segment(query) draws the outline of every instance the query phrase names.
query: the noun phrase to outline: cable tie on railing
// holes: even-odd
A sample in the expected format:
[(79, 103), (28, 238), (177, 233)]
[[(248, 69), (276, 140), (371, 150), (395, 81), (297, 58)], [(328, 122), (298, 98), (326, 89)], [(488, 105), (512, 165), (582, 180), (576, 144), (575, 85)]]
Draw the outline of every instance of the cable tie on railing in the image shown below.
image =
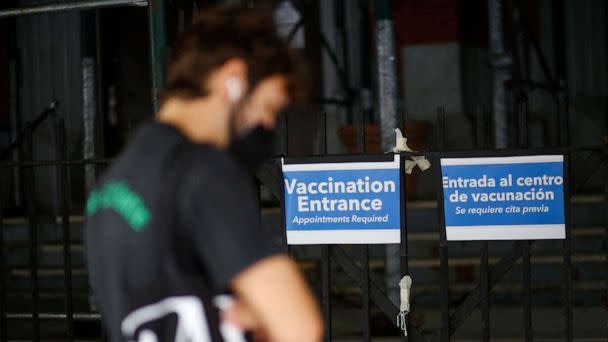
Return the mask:
[(407, 316), (410, 311), (410, 291), (412, 283), (412, 279), (408, 274), (401, 279), (399, 283), (400, 291), (400, 310), (397, 316), (397, 326), (404, 332), (404, 336), (407, 336)]
[[(411, 160), (405, 160), (405, 172), (410, 175), (415, 167), (417, 166), (423, 171), (429, 169), (431, 165), (429, 161), (423, 156), (410, 156)], [(407, 138), (403, 136), (402, 131), (398, 128), (395, 129), (396, 139), (396, 143), (393, 149), (393, 153), (408, 152), (415, 152), (407, 144)]]

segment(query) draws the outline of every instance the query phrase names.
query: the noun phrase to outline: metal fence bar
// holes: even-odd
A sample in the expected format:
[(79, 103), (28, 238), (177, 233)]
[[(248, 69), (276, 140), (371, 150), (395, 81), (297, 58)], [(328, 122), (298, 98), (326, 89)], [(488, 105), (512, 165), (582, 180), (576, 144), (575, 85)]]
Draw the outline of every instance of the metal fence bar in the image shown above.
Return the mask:
[(445, 108), (442, 106), (437, 108), (437, 127), (435, 139), (436, 146), (436, 150), (441, 152), (446, 151), (447, 140), (446, 123), (446, 119)]
[[(331, 272), (330, 245), (321, 245), (321, 260), (322, 290), (322, 306), (325, 325), (325, 331), (324, 342), (332, 342), (332, 330), (331, 307)], [(322, 112), (322, 131), (321, 138), (322, 136), (321, 150), (322, 154), (326, 155), (328, 150), (327, 133), (327, 112)]]
[[(369, 278), (370, 286), (370, 298), (373, 303), (377, 305), (379, 309), (383, 312), (385, 316), (392, 320), (396, 317), (399, 312), (399, 310), (389, 298), (383, 289), (384, 285), (379, 285), (380, 281), (375, 280), (373, 276)], [(331, 257), (336, 264), (344, 270), (348, 277), (355, 281), (361, 278), (361, 269), (349, 255), (345, 251), (342, 246), (335, 246), (331, 248), (330, 252)], [(413, 340), (418, 341), (428, 341), (417, 328), (411, 327), (409, 333)]]
[[(400, 182), (401, 186), (400, 193), (401, 206), (400, 211), (401, 220), (400, 221), (400, 265), (401, 277), (409, 275), (408, 252), (407, 214), (407, 177), (405, 174), (405, 158), (401, 157), (400, 160)], [(406, 329), (409, 329), (411, 322), (409, 312), (406, 317)], [(405, 333), (402, 336), (402, 341), (405, 342), (409, 340)], [(402, 128), (404, 124), (403, 116), (402, 118)]]
[(565, 35), (566, 25), (564, 11), (564, 0), (554, 0), (551, 7), (552, 11), (553, 35), (554, 57), (555, 82), (559, 87), (557, 92), (556, 101), (558, 116), (559, 142), (561, 146), (567, 146), (569, 143), (569, 126), (568, 103), (567, 76), (566, 50)]
[(523, 33), (532, 47), (532, 51), (536, 54), (539, 64), (548, 83), (555, 84), (555, 80), (552, 74), (547, 61), (540, 47), (540, 45), (532, 31), (529, 24), (531, 22), (525, 12), (520, 7), (520, 2), (513, 1), (513, 12), (518, 13), (520, 17), (518, 22), (519, 26), (519, 30), (523, 30)]
[(288, 114), (287, 112), (282, 116), (283, 118), (283, 134), (282, 138), (283, 142), (283, 153), (286, 157), (289, 153), (289, 142), (288, 135), (289, 131), (288, 126)]
[[(450, 299), (449, 292), (449, 275), (448, 252), (448, 243), (444, 226), (443, 205), (443, 191), (442, 184), (439, 180), (441, 179), (441, 171), (440, 160), (438, 157), (433, 164), (438, 166), (435, 168), (437, 191), (438, 215), (439, 224), (438, 225), (440, 239), (439, 244), (440, 268), (440, 304), (441, 318), (440, 341), (450, 341), (450, 314), (449, 303)], [(446, 147), (446, 117), (444, 107), (439, 107), (437, 117), (437, 144), (440, 151), (444, 151)]]
[[(98, 321), (102, 318), (99, 313), (74, 313), (74, 319), (80, 321)], [(66, 313), (39, 313), (37, 317), (41, 320), (66, 320)], [(33, 315), (29, 313), (7, 313), (7, 320), (29, 320), (33, 319)]]
[(328, 342), (332, 342), (332, 331), (331, 308), (331, 270), (330, 249), (330, 245), (321, 245), (321, 254), (322, 262), (321, 266), (322, 280), (322, 304), (325, 326), (325, 334), (324, 341)]
[[(361, 245), (361, 267), (362, 269), (360, 281), (360, 285), (362, 293), (361, 322), (363, 331), (362, 332), (363, 341), (367, 342), (371, 342), (371, 330), (370, 321), (371, 317), (370, 298), (370, 287), (369, 252), (369, 245)], [(359, 132), (360, 136), (359, 142), (360, 152), (364, 154), (366, 153), (366, 140), (365, 142), (366, 134), (365, 130), (366, 124), (366, 119), (364, 114), (362, 111), (358, 111), (360, 118), (360, 128)]]
[(8, 271), (5, 255), (6, 248), (4, 240), (4, 219), (2, 203), (0, 200), (0, 341), (7, 341), (7, 336), (6, 311), (7, 313), (6, 304), (6, 295), (7, 289), (6, 282), (6, 278)]
[[(486, 342), (490, 342), (490, 302), (489, 279), (489, 245), (488, 241), (481, 241), (481, 247), (479, 279), (479, 284), (481, 295), (481, 323), (482, 341)], [(476, 114), (476, 147), (482, 150), (485, 146), (485, 113), (483, 109), (479, 108)]]
[(165, 0), (151, 0), (148, 10), (149, 34), (150, 63), (152, 87), (152, 101), (154, 113), (158, 112), (160, 105), (160, 93), (164, 85), (164, 68), (167, 44), (166, 37), (166, 22), (165, 18), (166, 6)]
[[(517, 240), (509, 251), (489, 272), (489, 290), (491, 290), (506, 274), (515, 264), (522, 254), (523, 246), (522, 248), (523, 242)], [(479, 304), (481, 296), (480, 286), (478, 286), (470, 292), (467, 296), (455, 310), (450, 317), (450, 333), (453, 334), (457, 328), (461, 326), (469, 315), (474, 311), (475, 307)]]
[[(290, 247), (288, 243), (287, 236), (286, 226), (285, 211), (285, 205), (284, 200), (285, 196), (284, 191), (285, 191), (283, 186), (279, 186), (278, 188), (280, 196), (279, 198), (280, 206), (280, 217), (282, 237), (282, 242), (286, 252), (290, 255)], [(277, 169), (278, 167), (279, 175), (283, 171), (279, 160), (279, 164), (277, 164)]]
[(511, 78), (511, 70), (512, 60), (505, 50), (505, 35), (503, 27), (503, 0), (488, 0), (488, 7), (489, 41), (490, 60), (493, 73), (493, 93), (492, 98), (494, 122), (494, 141), (496, 148), (506, 148), (508, 144), (508, 127), (507, 96), (505, 86), (505, 82)]
[[(34, 131), (39, 126), (48, 118), (52, 116), (56, 113), (57, 103), (58, 102), (54, 101), (49, 104), (49, 106), (42, 111), (30, 124), (31, 130)], [(4, 150), (0, 155), (0, 160), (3, 160), (12, 155), (13, 155), (14, 151), (20, 147), (23, 142), (25, 138), (26, 133), (24, 128), (15, 138)]]
[[(573, 324), (572, 301), (572, 263), (571, 256), (572, 252), (571, 243), (571, 203), (570, 199), (572, 182), (570, 180), (565, 187), (564, 201), (565, 211), (565, 227), (566, 237), (563, 243), (563, 257), (564, 297), (565, 313), (564, 317), (566, 341), (573, 341)], [(564, 178), (569, 180), (570, 170), (570, 162), (569, 164), (570, 155), (566, 153), (564, 163)]]
[(0, 18), (39, 14), (43, 14), (79, 10), (86, 10), (122, 6), (148, 6), (148, 0), (88, 0), (86, 1), (60, 2), (38, 5), (2, 10), (0, 12)]
[[(67, 332), (67, 341), (73, 341), (74, 337), (73, 317), (74, 313), (73, 306), (72, 269), (71, 256), (72, 258), (71, 243), (70, 212), (70, 204), (68, 166), (61, 164), (58, 168), (58, 182), (60, 194), (61, 216), (62, 231), (63, 255), (65, 297)], [(59, 160), (67, 157), (66, 129), (64, 120), (61, 119), (57, 121), (56, 134), (58, 153)]]
[[(39, 268), (38, 251), (38, 229), (36, 213), (35, 184), (34, 169), (29, 166), (26, 170), (26, 189), (27, 201), (28, 223), (30, 242), (30, 258), (29, 262), (30, 266), (30, 273), (32, 304), (33, 341), (40, 341), (39, 301), (39, 291), (38, 272)], [(25, 149), (26, 159), (33, 160), (33, 131), (31, 123), (26, 123), (25, 140)]]
[[(606, 258), (608, 258), (608, 177), (604, 176), (604, 228), (605, 232), (604, 233), (604, 250)], [(605, 285), (605, 289), (604, 296), (606, 305), (608, 305), (608, 267), (604, 267), (605, 271), (604, 272), (606, 284)]]
[[(361, 276), (362, 270), (346, 252), (342, 246), (334, 246), (330, 251), (331, 257), (336, 264), (340, 266), (351, 279), (358, 282), (362, 277)], [(370, 298), (380, 309), (384, 314), (392, 320), (396, 317), (399, 311), (398, 309), (390, 300), (383, 289), (384, 288), (371, 278), (370, 281)]]
[(27, 161), (27, 160), (16, 162), (0, 162), (0, 168), (12, 168), (39, 167), (46, 166), (69, 165), (83, 165), (87, 164), (106, 165), (110, 164), (114, 160), (110, 159), (105, 159), (91, 159), (69, 160), (35, 160)]
[(489, 268), (488, 262), (489, 256), (489, 245), (487, 241), (481, 241), (480, 274), (481, 309), (482, 313), (481, 318), (482, 338), (483, 342), (490, 342), (490, 303), (489, 278), (488, 274)]
[(524, 241), (523, 245), (522, 264), (522, 270), (523, 274), (522, 283), (522, 290), (524, 309), (524, 340), (527, 342), (532, 342), (532, 308), (531, 300), (532, 296), (531, 291), (531, 273), (530, 250), (530, 241)]
[[(524, 310), (524, 337), (526, 342), (532, 342), (532, 294), (531, 247), (532, 241), (525, 241), (523, 244), (522, 267), (523, 276), (522, 279), (522, 290)], [(527, 148), (527, 100), (523, 98), (518, 101), (518, 148)]]
[(527, 116), (527, 99), (521, 99), (518, 104), (518, 147), (522, 149), (527, 148), (528, 144), (528, 139)]
[[(285, 217), (284, 194), (284, 188), (281, 183), (280, 188), (281, 194), (280, 201), (281, 211), (280, 209), (282, 224), (282, 229), (284, 236), (284, 241), (287, 254), (291, 256), (292, 254), (292, 247), (287, 242), (287, 237)], [(284, 154), (286, 157), (289, 153), (289, 140), (288, 135), (289, 131), (288, 124), (289, 123), (288, 118), (288, 111), (283, 116), (283, 124), (284, 122), (283, 130)]]
[(369, 245), (361, 245), (361, 265), (362, 269), (360, 281), (360, 284), (362, 292), (362, 310), (361, 321), (363, 332), (363, 341), (367, 342), (371, 342), (371, 327), (370, 322), (371, 318), (370, 307), (370, 286), (369, 255)]

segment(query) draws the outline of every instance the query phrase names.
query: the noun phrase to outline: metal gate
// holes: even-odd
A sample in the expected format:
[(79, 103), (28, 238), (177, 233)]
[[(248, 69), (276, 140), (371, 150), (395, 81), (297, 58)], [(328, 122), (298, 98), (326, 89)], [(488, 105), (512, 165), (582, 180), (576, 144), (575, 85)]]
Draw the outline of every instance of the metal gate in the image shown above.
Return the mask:
[[(440, 278), (439, 290), (441, 319), (439, 327), (434, 332), (424, 331), (429, 329), (408, 323), (409, 337), (401, 335), (403, 340), (422, 341), (449, 341), (467, 319), (478, 307), (481, 311), (480, 340), (491, 341), (490, 318), (492, 290), (518, 262), (522, 262), (522, 278), (521, 282), (522, 296), (521, 304), (523, 329), (522, 340), (533, 341), (532, 299), (533, 295), (531, 259), (534, 240), (512, 241), (507, 251), (491, 267), (489, 260), (490, 249), (488, 241), (482, 242), (478, 255), (479, 265), (479, 279), (474, 288), (456, 303), (450, 294), (450, 259), (443, 221), (441, 177), (438, 165), (441, 158), (457, 157), (530, 156), (545, 154), (563, 155), (567, 169), (565, 176), (565, 195), (568, 203), (565, 207), (566, 237), (562, 244), (561, 264), (563, 319), (559, 324), (564, 327), (562, 337), (567, 341), (573, 341), (573, 294), (571, 222), (570, 210), (572, 197), (580, 192), (591, 177), (606, 169), (607, 146), (560, 147), (528, 149), (527, 104), (525, 100), (518, 103), (517, 124), (518, 149), (484, 150), (485, 114), (483, 110), (479, 110), (476, 117), (477, 149), (454, 151), (446, 151), (446, 114), (442, 107), (438, 109), (434, 135), (435, 139), (435, 150), (416, 153), (402, 153), (402, 157), (422, 155), (431, 160), (433, 177), (437, 192), (437, 217)], [(369, 256), (369, 245), (353, 246), (355, 253), (348, 253), (343, 245), (320, 245), (321, 299), (327, 334), (324, 340), (331, 341), (332, 323), (335, 318), (332, 314), (331, 285), (332, 279), (331, 264), (338, 265), (361, 291), (360, 322), (363, 341), (371, 341), (371, 304), (375, 304), (390, 322), (394, 322), (399, 312), (398, 306), (390, 300), (386, 292), (386, 284), (370, 273)], [(278, 160), (273, 164), (267, 165), (257, 172), (258, 181), (270, 189), (272, 193), (281, 203), (282, 244), (293, 257), (292, 246), (286, 244), (282, 176)], [(406, 182), (402, 182), (401, 195), (402, 203), (400, 257), (401, 275), (410, 275), (408, 244), (408, 230)], [(598, 233), (604, 247), (597, 261), (603, 264), (607, 261), (608, 223), (604, 218), (603, 230)], [(326, 146), (326, 114), (319, 113), (323, 119), (320, 128), (324, 133), (321, 137), (320, 146)], [(358, 124), (359, 139), (364, 140), (365, 119)], [(283, 146), (287, 146), (287, 131), (283, 130)], [(603, 278), (608, 282), (608, 271), (603, 269)], [(421, 309), (414, 304), (411, 309), (412, 314)], [(572, 175), (573, 163), (579, 166)], [(608, 186), (604, 177), (605, 197)], [(365, 150), (361, 150), (361, 158), (365, 159)], [(340, 156), (330, 155), (332, 161)], [(401, 128), (405, 121), (401, 114)], [(563, 123), (558, 123), (558, 127), (564, 127)], [(415, 277), (413, 287), (417, 287)], [(603, 291), (608, 291), (605, 285)]]
[[(65, 128), (56, 106), (47, 108), (33, 123), (28, 124), (12, 145), (2, 155), (4, 159), (16, 150), (21, 150), (22, 157), (18, 161), (0, 163), (1, 172), (18, 174), (27, 186), (24, 190), (27, 211), (23, 213), (26, 218), (22, 223), (5, 219), (0, 207), (0, 267), (2, 271), (0, 282), (0, 341), (15, 338), (9, 330), (19, 322), (27, 322), (23, 329), (31, 331), (31, 335), (23, 338), (37, 340), (58, 334), (46, 322), (56, 323), (67, 340), (71, 341), (82, 333), (79, 328), (89, 322), (99, 322), (99, 314), (82, 303), (88, 303), (86, 271), (75, 259), (75, 250), (82, 252), (81, 234), (82, 212), (70, 207), (70, 168), (82, 168), (89, 164), (101, 168), (111, 161), (102, 159), (67, 160)], [(409, 339), (413, 341), (448, 341), (475, 309), (481, 308), (482, 323), (479, 328), (480, 340), (491, 341), (490, 320), (492, 290), (520, 259), (523, 266), (521, 285), (523, 296), (521, 303), (524, 331), (522, 339), (532, 341), (532, 308), (533, 291), (531, 266), (533, 241), (513, 242), (511, 246), (491, 268), (490, 256), (492, 252), (487, 242), (482, 243), (479, 252), (479, 282), (457, 304), (451, 294), (449, 244), (442, 228), (441, 210), (438, 210), (437, 220), (440, 282), (439, 286), (441, 319), (438, 329), (429, 329), (409, 322)], [(566, 189), (571, 197), (580, 192), (591, 176), (606, 168), (607, 146), (567, 147), (568, 128), (564, 102), (558, 102), (558, 125), (561, 148), (526, 149), (528, 138), (526, 101), (522, 100), (517, 105), (517, 150), (490, 151), (485, 141), (486, 113), (480, 109), (475, 119), (476, 145), (474, 150), (457, 152), (447, 151), (447, 128), (445, 111), (439, 107), (434, 128), (434, 149), (422, 152), (436, 166), (439, 158), (453, 156), (476, 156), (554, 153), (566, 155), (572, 170), (575, 159), (579, 168), (571, 171)], [(372, 305), (376, 305), (386, 317), (387, 322), (393, 323), (399, 310), (386, 294), (384, 282), (370, 270), (369, 246), (358, 246), (354, 255), (348, 251), (348, 246), (324, 245), (320, 248), (321, 298), (328, 340), (332, 340), (332, 324), (335, 320), (332, 310), (332, 265), (339, 267), (359, 289), (361, 298), (360, 323), (363, 341), (370, 341), (372, 334)], [(154, 105), (157, 106), (158, 91), (162, 85), (162, 62), (165, 52), (163, 1), (127, 0), (106, 0), (51, 4), (25, 9), (0, 11), (0, 17), (124, 5), (149, 6), (152, 71)], [(567, 216), (567, 236), (563, 243), (563, 253), (560, 265), (563, 279), (563, 339), (573, 341), (573, 283), (571, 217)], [(56, 169), (60, 208), (58, 217), (42, 217), (35, 204), (36, 179), (34, 171), (43, 168)], [(34, 160), (31, 153), (36, 135), (36, 127), (51, 122), (53, 126), (56, 160)], [(408, 204), (402, 188), (402, 225), (400, 251), (401, 274), (410, 274), (413, 256), (410, 250), (407, 210)], [(257, 172), (257, 181), (270, 190), (277, 200), (282, 201), (282, 176), (275, 164), (269, 164)], [(608, 222), (604, 217), (603, 230), (596, 236), (603, 241), (603, 249), (597, 262), (603, 266), (604, 283), (608, 283), (608, 272), (605, 267), (608, 242)], [(325, 113), (319, 113), (321, 124), (319, 130), (325, 133), (320, 136), (321, 155), (327, 154), (327, 119)], [(359, 115), (358, 131), (359, 152), (365, 155), (365, 115)], [(57, 244), (48, 247), (41, 239), (41, 232), (47, 231), (48, 225), (58, 229), (53, 235)], [(22, 289), (12, 298), (8, 293), (16, 277), (28, 278), (26, 283), (17, 282)], [(46, 311), (43, 307), (48, 299), (61, 302), (64, 310)], [(58, 253), (58, 262), (50, 267), (40, 254)], [(16, 266), (10, 258), (13, 251), (24, 253), (23, 261)], [(53, 291), (41, 284), (41, 278), (54, 277)], [(98, 338), (103, 334), (96, 324), (90, 338)], [(605, 209), (608, 196), (608, 184), (604, 184), (604, 197), (602, 204)], [(288, 133), (286, 128), (283, 134), (283, 146), (287, 147)], [(412, 315), (424, 308), (413, 303)], [(563, 88), (554, 88), (558, 96), (563, 96)], [(8, 309), (19, 308), (21, 303), (24, 309), (18, 313)], [(405, 119), (403, 113), (399, 123), (402, 128)], [(18, 236), (13, 240), (7, 239), (8, 235)], [(291, 156), (285, 147), (284, 156)], [(400, 333), (394, 327), (394, 337)], [(11, 225), (22, 229), (19, 233)], [(295, 255), (286, 244), (285, 249)]]

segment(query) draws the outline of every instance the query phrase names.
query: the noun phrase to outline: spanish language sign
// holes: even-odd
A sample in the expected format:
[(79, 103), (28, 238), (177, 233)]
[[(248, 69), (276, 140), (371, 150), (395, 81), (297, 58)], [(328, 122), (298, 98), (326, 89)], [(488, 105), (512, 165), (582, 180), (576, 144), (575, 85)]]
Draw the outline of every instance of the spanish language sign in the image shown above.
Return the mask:
[(565, 239), (564, 184), (564, 155), (538, 155), (536, 156), (476, 158), (441, 158), (441, 167), (444, 199), (443, 200), (447, 240), (499, 240), (538, 239)]
[(400, 242), (400, 156), (395, 155), (391, 161), (375, 162), (359, 162), (288, 164), (283, 160), (283, 169), (285, 202), (285, 219), (288, 244), (384, 244)]

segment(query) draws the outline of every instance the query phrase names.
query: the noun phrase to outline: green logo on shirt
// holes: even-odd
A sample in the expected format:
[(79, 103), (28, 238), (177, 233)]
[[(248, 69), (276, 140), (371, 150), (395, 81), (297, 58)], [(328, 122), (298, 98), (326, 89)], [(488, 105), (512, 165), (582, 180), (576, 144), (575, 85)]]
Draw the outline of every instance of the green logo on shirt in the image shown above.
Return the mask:
[(86, 214), (89, 216), (94, 214), (101, 210), (108, 209), (112, 209), (119, 213), (121, 217), (127, 221), (133, 230), (140, 231), (149, 222), (151, 215), (149, 211), (146, 207), (142, 199), (137, 193), (133, 192), (125, 182), (111, 181), (104, 185), (98, 190), (92, 191), (86, 205)]

